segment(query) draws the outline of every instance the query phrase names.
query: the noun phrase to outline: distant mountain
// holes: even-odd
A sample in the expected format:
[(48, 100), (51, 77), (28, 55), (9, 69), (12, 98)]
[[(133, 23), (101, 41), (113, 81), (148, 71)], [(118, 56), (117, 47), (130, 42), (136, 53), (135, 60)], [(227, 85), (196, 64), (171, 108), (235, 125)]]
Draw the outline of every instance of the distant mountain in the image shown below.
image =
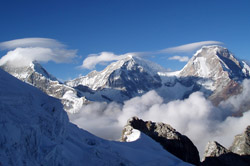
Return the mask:
[(165, 150), (157, 143), (147, 136), (142, 133), (138, 136), (137, 141), (130, 143), (125, 143), (103, 140), (85, 131), (70, 123), (66, 113), (63, 109), (62, 105), (59, 100), (48, 96), (36, 88), (18, 80), (1, 69), (0, 70), (0, 157), (0, 166), (36, 166), (40, 165), (49, 166), (80, 166), (84, 165), (89, 166), (114, 166), (155, 165), (163, 166), (168, 165), (176, 165), (183, 166), (189, 164), (182, 161)]
[(61, 100), (64, 105), (64, 109), (71, 113), (77, 112), (87, 100), (83, 97), (79, 97), (76, 90), (64, 84), (59, 81), (53, 76), (46, 71), (38, 62), (33, 62), (28, 65), (29, 66), (15, 67), (10, 64), (6, 64), (0, 67), (9, 73), (17, 78), (34, 86), (38, 88), (44, 92), (49, 95), (57, 98)]
[(216, 105), (218, 105), (220, 101), (224, 100), (228, 98), (233, 95), (240, 93), (241, 89), (241, 83), (243, 79), (250, 78), (250, 67), (243, 61), (238, 60), (234, 57), (232, 53), (230, 53), (228, 49), (218, 46), (206, 46), (201, 49), (196, 52), (196, 53), (190, 60), (184, 68), (180, 71), (178, 75), (181, 79), (188, 80), (191, 82), (195, 83), (196, 87), (201, 87), (197, 90), (200, 90), (208, 94), (210, 100)]
[(154, 90), (167, 102), (174, 100), (187, 98), (191, 94), (196, 91), (201, 91), (216, 106), (222, 101), (228, 99), (230, 96), (239, 94), (242, 90), (242, 80), (250, 78), (250, 67), (243, 61), (239, 60), (227, 49), (220, 46), (205, 46), (198, 50), (195, 54), (184, 67), (182, 70), (174, 72), (168, 72), (162, 67), (154, 63), (135, 56), (128, 56), (107, 66), (103, 71), (92, 71), (87, 75), (62, 83), (46, 71), (41, 65), (36, 62), (31, 63), (30, 66), (20, 68), (9, 65), (0, 66), (6, 71), (18, 78), (35, 86), (51, 96), (61, 99), (66, 111), (72, 113), (78, 112), (84, 104), (94, 101), (103, 101), (108, 102), (115, 101), (121, 103), (134, 97), (142, 95), (151, 90)]
[(151, 62), (138, 57), (129, 56), (123, 59), (113, 63), (100, 72), (94, 71), (85, 76), (66, 82), (67, 85), (75, 88), (81, 91), (81, 95), (84, 96), (90, 100), (99, 101), (115, 101), (122, 102), (133, 97), (142, 95), (143, 94), (150, 90), (156, 90), (159, 95), (163, 97), (166, 102), (177, 99), (182, 99), (187, 97), (192, 93), (196, 91), (202, 91), (205, 95), (208, 98), (216, 105), (233, 95), (239, 94), (241, 91), (241, 82), (245, 79), (250, 77), (250, 67), (243, 61), (237, 60), (229, 50), (220, 46), (205, 46), (198, 50), (195, 54), (184, 67), (182, 70), (175, 72), (167, 72), (160, 66)]
[(83, 92), (87, 91), (82, 91), (86, 97), (91, 100), (109, 100), (121, 102), (144, 93), (150, 90), (158, 88), (162, 86), (162, 81), (160, 77), (157, 73), (159, 71), (164, 71), (164, 69), (158, 65), (140, 58), (136, 57), (128, 56), (128, 57), (113, 63), (108, 66), (101, 72), (93, 71), (86, 76), (85, 76), (66, 82), (67, 85), (76, 88), (80, 90), (81, 86), (88, 87), (95, 95), (88, 94)]

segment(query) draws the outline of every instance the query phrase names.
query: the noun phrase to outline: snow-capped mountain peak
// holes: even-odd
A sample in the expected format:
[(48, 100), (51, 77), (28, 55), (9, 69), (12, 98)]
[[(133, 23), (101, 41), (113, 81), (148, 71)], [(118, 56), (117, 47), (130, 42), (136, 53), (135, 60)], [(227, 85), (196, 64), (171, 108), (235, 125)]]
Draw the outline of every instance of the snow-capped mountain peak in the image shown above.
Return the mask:
[(165, 69), (154, 63), (135, 56), (126, 56), (126, 57), (122, 59), (112, 63), (108, 66), (102, 71), (99, 72), (95, 71), (90, 72), (87, 76), (85, 76), (66, 82), (66, 84), (72, 87), (75, 87), (79, 85), (83, 85), (88, 87), (94, 90), (100, 89), (108, 87), (116, 87), (119, 85), (115, 84), (111, 84), (117, 80), (121, 79), (121, 75), (127, 75), (127, 79), (134, 79), (128, 74), (134, 74), (135, 72), (140, 73), (147, 73), (151, 75), (157, 75), (158, 71), (164, 71)]
[(30, 65), (24, 66), (15, 66), (8, 63), (2, 65), (1, 68), (2, 68), (9, 73), (19, 79), (23, 81), (28, 82), (29, 77), (33, 74), (36, 73), (42, 77), (49, 79), (53, 81), (58, 81), (55, 77), (47, 72), (37, 61), (34, 61), (29, 64)]
[[(107, 93), (109, 100), (121, 102), (134, 96), (141, 94), (150, 90), (161, 86), (161, 79), (157, 72), (165, 70), (158, 65), (152, 62), (148, 61), (136, 56), (126, 56), (124, 58), (112, 63), (103, 70), (99, 72), (98, 71), (94, 71), (85, 76), (66, 82), (67, 85), (73, 87), (80, 87), (78, 86), (86, 87), (94, 91), (99, 91), (100, 100), (102, 100), (103, 96), (106, 96), (106, 92)], [(85, 93), (83, 94), (88, 96), (87, 97), (91, 99), (92, 97)], [(97, 99), (96, 95), (94, 98)]]
[(233, 54), (229, 52), (229, 50), (223, 47), (215, 45), (211, 46), (205, 46), (198, 50), (195, 54), (190, 60), (180, 73), (180, 76), (191, 76), (205, 78), (209, 78), (216, 79), (220, 77), (229, 77), (236, 80), (244, 78), (249, 77), (249, 66), (243, 61), (241, 61), (235, 58)]

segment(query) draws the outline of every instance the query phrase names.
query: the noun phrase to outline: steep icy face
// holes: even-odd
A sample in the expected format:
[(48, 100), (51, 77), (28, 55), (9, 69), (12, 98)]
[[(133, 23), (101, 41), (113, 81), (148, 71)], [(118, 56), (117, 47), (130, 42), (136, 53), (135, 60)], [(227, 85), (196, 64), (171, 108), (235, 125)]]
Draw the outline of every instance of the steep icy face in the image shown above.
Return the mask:
[(196, 52), (196, 53), (182, 70), (179, 75), (183, 77), (187, 76), (191, 76), (205, 78), (210, 78), (214, 80), (221, 78), (228, 78), (228, 77), (234, 80), (239, 80), (250, 77), (249, 76), (249, 67), (245, 62), (237, 60), (227, 49), (220, 46), (205, 46)]
[(201, 91), (205, 92), (211, 101), (216, 105), (218, 105), (220, 101), (227, 99), (229, 96), (238, 94), (241, 90), (240, 82), (244, 79), (249, 77), (250, 70), (248, 65), (244, 61), (240, 61), (235, 58), (227, 49), (219, 46), (204, 46), (204, 47), (196, 52), (196, 53), (187, 64), (180, 72), (178, 75), (180, 80), (184, 80), (187, 82), (191, 82), (201, 87)]
[(65, 134), (65, 121), (68, 121), (66, 114), (62, 112), (60, 103), (55, 99), (47, 96), (34, 87), (23, 83), (9, 75), (0, 69), (0, 128), (1, 132), (0, 137), (0, 161), (1, 165), (33, 165), (44, 164), (53, 165), (54, 159), (61, 155), (56, 145), (60, 145)]
[[(78, 128), (74, 125), (69, 123), (66, 113), (63, 111), (61, 103), (56, 99), (48, 96), (36, 88), (22, 82), (11, 76), (7, 73), (0, 69), (0, 157), (0, 165), (19, 166), (34, 166), (38, 165), (63, 166), (79, 166), (84, 165), (91, 166), (98, 165), (102, 166), (107, 165), (113, 166), (122, 165), (149, 165), (177, 165), (181, 166), (188, 165), (161, 148), (161, 146), (145, 135), (142, 134), (137, 141), (130, 143), (124, 143), (108, 141), (99, 138), (85, 131)], [(147, 147), (143, 146), (147, 143)]]
[(32, 62), (29, 66), (16, 67), (10, 64), (6, 64), (0, 67), (9, 73), (17, 78), (34, 86), (38, 88), (44, 92), (49, 95), (57, 98), (61, 100), (64, 106), (65, 110), (72, 113), (77, 112), (81, 107), (81, 105), (88, 101), (83, 97), (82, 98), (77, 96), (77, 91), (74, 89), (61, 83), (53, 76), (46, 71), (40, 64), (36, 62)]
[(113, 93), (117, 93), (116, 98), (123, 95), (127, 97), (126, 99), (130, 98), (148, 91), (148, 90), (157, 88), (161, 87), (162, 83), (161, 79), (157, 72), (164, 69), (157, 65), (137, 57), (128, 56), (128, 57), (113, 63), (100, 72), (94, 71), (90, 73), (86, 76), (78, 78), (74, 80), (66, 82), (67, 85), (74, 87), (85, 86), (95, 91), (99, 91), (102, 95), (105, 94), (105, 89), (112, 89)]

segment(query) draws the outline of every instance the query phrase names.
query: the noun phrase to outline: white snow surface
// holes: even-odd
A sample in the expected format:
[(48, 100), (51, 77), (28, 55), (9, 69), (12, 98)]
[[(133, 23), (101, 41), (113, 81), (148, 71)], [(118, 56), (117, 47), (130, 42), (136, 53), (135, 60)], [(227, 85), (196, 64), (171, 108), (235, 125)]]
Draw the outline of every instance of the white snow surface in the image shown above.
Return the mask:
[(79, 111), (82, 107), (84, 103), (85, 100), (85, 102), (87, 101), (85, 97), (77, 97), (76, 93), (70, 90), (68, 92), (67, 90), (61, 99), (64, 100), (64, 99), (68, 102), (64, 102), (64, 104), (68, 107), (72, 106), (71, 107), (73, 108), (67, 110), (67, 112), (71, 113), (75, 113)]
[(48, 96), (36, 88), (18, 80), (12, 76), (0, 69), (0, 157), (0, 165), (17, 166), (37, 166), (41, 165), (48, 166), (83, 166), (106, 166), (129, 165), (129, 166), (140, 165), (158, 166), (165, 165), (180, 166), (191, 165), (182, 161), (163, 149), (160, 145), (147, 136), (142, 133), (136, 141), (129, 143), (124, 143), (104, 140), (93, 135), (88, 132), (77, 127), (69, 122), (67, 115), (58, 99)]
[(127, 136), (126, 142), (132, 142), (138, 140), (141, 136), (141, 132), (140, 131), (136, 129), (132, 129), (132, 133), (130, 134), (126, 134), (125, 132), (126, 138)]
[(194, 63), (198, 63), (199, 65), (200, 70), (198, 70), (198, 72), (199, 76), (201, 76), (205, 78), (209, 77), (210, 71), (209, 67), (208, 67), (206, 62), (206, 58), (202, 57), (198, 57), (196, 58)]

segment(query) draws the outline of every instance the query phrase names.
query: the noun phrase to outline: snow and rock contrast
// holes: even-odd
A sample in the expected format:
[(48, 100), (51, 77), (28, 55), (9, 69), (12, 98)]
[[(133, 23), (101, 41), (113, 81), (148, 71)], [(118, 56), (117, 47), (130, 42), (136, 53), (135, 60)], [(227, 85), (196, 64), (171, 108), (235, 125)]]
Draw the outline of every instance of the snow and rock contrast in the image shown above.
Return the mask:
[(199, 165), (200, 163), (199, 153), (197, 149), (190, 139), (184, 135), (183, 135), (178, 132), (173, 128), (170, 125), (162, 123), (156, 123), (149, 121), (144, 121), (135, 117), (134, 117), (129, 120), (123, 130), (123, 132), (121, 140), (125, 142), (129, 142), (134, 140), (139, 137), (139, 132), (141, 132), (147, 135), (157, 142), (161, 144), (163, 147), (165, 149), (176, 156), (183, 160), (192, 164)]
[(142, 94), (149, 91), (149, 90), (156, 89), (162, 86), (162, 82), (160, 76), (156, 73), (159, 71), (164, 71), (164, 69), (156, 64), (142, 59), (138, 57), (127, 56), (127, 57), (111, 64), (102, 71), (101, 72), (93, 71), (86, 76), (85, 76), (66, 82), (67, 85), (73, 87), (85, 86), (92, 90), (93, 93), (84, 93), (87, 91), (82, 91), (87, 98), (91, 100), (116, 101), (119, 102), (123, 102), (123, 101)]
[(39, 165), (60, 166), (92, 166), (96, 165), (101, 166), (113, 166), (156, 165), (160, 166), (173, 165), (178, 166), (191, 165), (182, 161), (163, 149), (160, 145), (144, 134), (142, 132), (134, 142), (126, 143), (107, 141), (99, 138), (85, 131), (78, 128), (74, 125), (69, 123), (67, 115), (62, 105), (59, 100), (49, 96), (42, 92), (38, 89), (18, 80), (4, 71), (0, 69), (0, 157), (0, 165), (17, 166), (34, 166)]
[(200, 90), (205, 93), (214, 104), (217, 105), (222, 101), (225, 100), (231, 96), (240, 93), (241, 89), (241, 82), (246, 78), (250, 78), (250, 70), (249, 66), (243, 61), (237, 60), (229, 50), (220, 46), (205, 46), (196, 52), (196, 53), (190, 60), (187, 64), (180, 72), (178, 75), (181, 79), (189, 80), (185, 82), (191, 82), (197, 86), (195, 87), (200, 87), (196, 90)]
[(73, 88), (67, 86), (59, 81), (53, 76), (46, 71), (38, 62), (32, 62), (27, 66), (20, 66), (16, 67), (11, 64), (8, 63), (1, 66), (1, 68), (17, 78), (38, 88), (47, 94), (56, 98), (61, 99), (62, 102), (66, 111), (72, 113), (76, 112), (81, 108), (83, 104), (88, 102), (86, 98), (78, 96), (77, 91)]

